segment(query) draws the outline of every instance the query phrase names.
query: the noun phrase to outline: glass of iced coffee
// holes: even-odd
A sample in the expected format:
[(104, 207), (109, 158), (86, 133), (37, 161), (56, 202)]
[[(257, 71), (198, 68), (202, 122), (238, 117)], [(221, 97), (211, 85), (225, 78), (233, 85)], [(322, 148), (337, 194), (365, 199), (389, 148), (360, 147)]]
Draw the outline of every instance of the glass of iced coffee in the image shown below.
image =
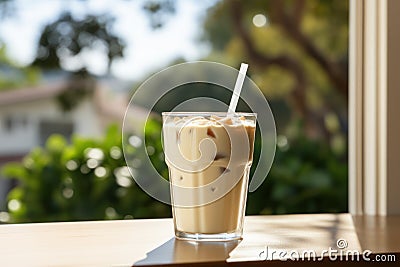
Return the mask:
[(238, 239), (242, 236), (249, 175), (253, 157), (253, 152), (256, 123), (256, 113), (250, 113), (197, 112), (163, 112), (163, 143), (165, 155), (165, 159), (169, 169), (169, 176), (175, 233), (177, 238), (189, 240), (212, 240), (216, 241)]

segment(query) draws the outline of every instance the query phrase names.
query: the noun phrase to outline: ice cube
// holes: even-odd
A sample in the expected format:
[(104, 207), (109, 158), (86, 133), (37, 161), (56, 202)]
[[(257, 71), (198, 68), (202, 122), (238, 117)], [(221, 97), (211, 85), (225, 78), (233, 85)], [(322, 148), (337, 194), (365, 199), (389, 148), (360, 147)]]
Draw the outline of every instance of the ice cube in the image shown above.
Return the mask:
[(219, 121), (222, 123), (228, 125), (232, 125), (233, 123), (232, 118), (229, 117), (225, 118)]
[(207, 135), (213, 138), (216, 138), (216, 136), (212, 129), (209, 127), (207, 129)]
[(226, 156), (220, 153), (217, 153), (214, 159), (215, 161), (221, 159), (226, 158)]
[(225, 174), (230, 172), (230, 170), (224, 167), (220, 167), (221, 174)]

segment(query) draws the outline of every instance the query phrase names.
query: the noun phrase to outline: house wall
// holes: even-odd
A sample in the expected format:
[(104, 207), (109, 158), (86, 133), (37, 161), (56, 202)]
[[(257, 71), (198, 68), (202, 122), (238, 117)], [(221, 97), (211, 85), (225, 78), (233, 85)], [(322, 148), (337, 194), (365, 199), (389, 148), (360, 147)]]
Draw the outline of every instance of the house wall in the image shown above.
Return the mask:
[[(39, 125), (41, 121), (62, 122), (72, 122), (74, 133), (85, 136), (99, 136), (102, 131), (101, 126), (95, 105), (89, 100), (83, 100), (72, 112), (64, 112), (60, 110), (55, 100), (51, 99), (46, 99), (38, 101), (23, 103), (0, 107), (0, 155), (8, 155), (23, 154), (28, 152), (34, 147), (40, 145), (40, 132)], [(5, 121), (11, 119), (11, 129), (7, 129)]]

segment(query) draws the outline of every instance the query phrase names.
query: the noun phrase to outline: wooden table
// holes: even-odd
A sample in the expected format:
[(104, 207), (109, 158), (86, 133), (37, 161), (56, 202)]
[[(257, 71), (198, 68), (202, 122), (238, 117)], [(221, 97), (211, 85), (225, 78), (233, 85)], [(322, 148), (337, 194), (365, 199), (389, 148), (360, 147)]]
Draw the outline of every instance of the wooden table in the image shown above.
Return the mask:
[[(189, 242), (176, 240), (173, 235), (173, 225), (171, 219), (108, 221), (28, 224), (0, 225), (0, 266), (122, 266), (145, 265), (182, 265), (193, 262), (197, 266), (205, 265), (209, 266), (224, 265), (238, 266), (251, 264), (262, 265), (266, 264), (283, 266), (284, 261), (271, 261), (267, 256), (273, 252), (314, 250), (319, 258), (324, 250), (330, 248), (339, 250), (337, 240), (342, 238), (348, 244), (344, 250), (354, 250), (361, 251), (367, 249), (377, 252), (400, 252), (400, 216), (380, 217), (357, 216), (352, 218), (350, 214), (310, 214), (308, 215), (255, 216), (246, 217), (244, 238), (240, 241), (224, 242)], [(398, 253), (396, 260), (400, 261)]]

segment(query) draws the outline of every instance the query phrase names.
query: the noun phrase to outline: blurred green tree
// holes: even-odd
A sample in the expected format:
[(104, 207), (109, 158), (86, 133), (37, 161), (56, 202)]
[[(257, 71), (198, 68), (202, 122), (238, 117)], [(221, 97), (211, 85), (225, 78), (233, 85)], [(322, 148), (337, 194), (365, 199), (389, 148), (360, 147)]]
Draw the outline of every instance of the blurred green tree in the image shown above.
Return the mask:
[[(348, 89), (347, 85), (348, 37), (348, 1), (318, 0), (284, 0), (250, 1), (224, 0), (211, 7), (205, 20), (203, 39), (209, 42), (213, 47), (212, 54), (207, 58), (216, 58), (231, 65), (238, 65), (243, 59), (250, 63), (250, 73), (253, 79), (271, 100), (282, 98), (286, 100), (292, 111), (292, 120), (302, 120), (305, 131), (309, 137), (318, 137), (331, 141), (335, 134), (346, 134), (347, 128), (347, 97)], [(339, 129), (333, 133), (325, 122), (334, 116), (339, 122)], [(282, 126), (281, 133), (285, 130)]]
[[(37, 50), (35, 58), (30, 66), (22, 69), (26, 71), (27, 82), (33, 75), (33, 70), (63, 70), (69, 72), (68, 85), (69, 89), (58, 96), (59, 103), (62, 109), (66, 111), (73, 109), (83, 97), (89, 94), (94, 90), (96, 83), (92, 73), (88, 69), (88, 62), (85, 62), (84, 55), (94, 51), (104, 55), (107, 65), (107, 72), (109, 72), (112, 63), (115, 59), (122, 58), (125, 44), (121, 37), (115, 34), (112, 29), (113, 28), (114, 18), (108, 15), (92, 15), (88, 14), (81, 18), (76, 18), (69, 12), (65, 12), (60, 14), (59, 18), (45, 26), (40, 36), (37, 46)], [(15, 2), (12, 0), (0, 0), (0, 20), (5, 18), (16, 12)], [(4, 79), (0, 72), (0, 88), (13, 87), (14, 80)], [(0, 61), (0, 63), (10, 66), (10, 62)], [(71, 60), (74, 60), (74, 66), (71, 70)], [(4, 54), (3, 47), (0, 53)]]
[(118, 58), (122, 58), (125, 45), (123, 40), (112, 32), (112, 26), (114, 19), (107, 15), (96, 16), (92, 15), (87, 15), (82, 19), (75, 18), (67, 12), (60, 15), (58, 19), (45, 27), (39, 39), (36, 57), (32, 64), (45, 70), (66, 69), (71, 60), (78, 64), (70, 73), (69, 85), (70, 89), (59, 95), (58, 99), (61, 106), (64, 110), (71, 110), (85, 95), (89, 94), (94, 90), (96, 83), (88, 69), (88, 62), (85, 62), (84, 55), (92, 51), (99, 51), (106, 55), (107, 71), (109, 71), (113, 61)]
[(157, 29), (162, 27), (165, 22), (167, 21), (168, 17), (176, 12), (175, 5), (175, 1), (171, 0), (157, 1), (159, 0), (150, 0), (145, 2), (143, 6), (143, 10), (146, 12), (150, 19), (150, 24), (153, 29)]
[[(201, 40), (209, 43), (212, 47), (211, 53), (204, 59), (221, 62), (233, 66), (237, 66), (243, 61), (250, 63), (249, 74), (262, 90), (276, 109), (277, 123), (288, 120), (280, 120), (280, 116), (285, 117), (289, 111), (292, 122), (302, 121), (304, 132), (311, 138), (321, 138), (326, 141), (339, 143), (345, 143), (347, 131), (347, 111), (348, 79), (347, 75), (348, 61), (348, 22), (349, 6), (348, 1), (320, 0), (252, 0), (248, 1), (230, 0), (220, 0), (209, 9), (204, 20), (203, 34)], [(149, 13), (160, 14), (169, 13), (167, 0), (155, 0), (151, 2), (156, 9), (148, 9)], [(290, 124), (283, 123), (278, 125), (278, 129), (281, 133), (285, 133)], [(289, 109), (283, 107), (282, 99)], [(161, 27), (163, 23), (158, 23), (157, 27)], [(338, 126), (332, 128), (332, 123)]]
[(65, 65), (68, 60), (75, 59), (79, 64), (75, 67), (75, 71), (87, 70), (87, 64), (83, 58), (84, 54), (94, 50), (100, 51), (106, 54), (108, 70), (115, 59), (123, 57), (123, 52), (125, 45), (123, 40), (112, 32), (112, 25), (114, 20), (111, 16), (105, 15), (98, 16), (88, 15), (81, 19), (74, 18), (71, 13), (65, 12), (57, 20), (47, 25), (41, 34), (38, 45), (36, 58), (32, 64), (47, 69), (64, 69)]

